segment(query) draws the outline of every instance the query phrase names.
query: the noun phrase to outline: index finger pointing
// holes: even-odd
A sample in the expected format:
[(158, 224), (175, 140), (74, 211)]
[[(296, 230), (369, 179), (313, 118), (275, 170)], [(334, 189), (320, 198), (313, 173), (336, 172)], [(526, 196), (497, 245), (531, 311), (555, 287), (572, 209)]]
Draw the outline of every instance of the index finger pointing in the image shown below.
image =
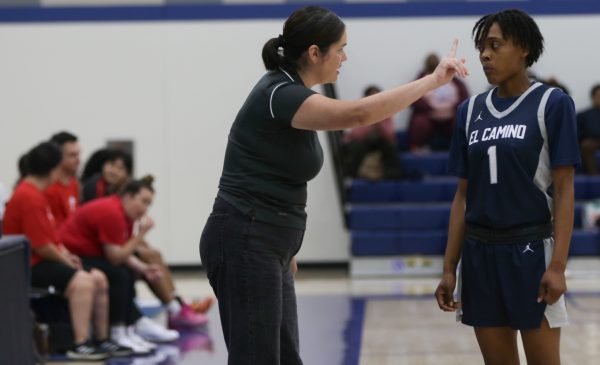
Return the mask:
[(454, 39), (452, 45), (450, 52), (448, 56), (448, 57), (453, 58), (455, 57), (458, 45), (458, 39)]

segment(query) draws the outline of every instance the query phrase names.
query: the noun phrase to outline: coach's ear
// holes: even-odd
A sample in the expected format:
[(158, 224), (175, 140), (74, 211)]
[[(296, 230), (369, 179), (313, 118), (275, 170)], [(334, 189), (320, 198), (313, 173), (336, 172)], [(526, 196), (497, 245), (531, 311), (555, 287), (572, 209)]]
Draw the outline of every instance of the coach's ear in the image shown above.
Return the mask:
[(313, 44), (309, 46), (306, 52), (306, 60), (308, 64), (313, 65), (318, 64), (319, 61), (322, 55), (322, 54), (318, 46)]

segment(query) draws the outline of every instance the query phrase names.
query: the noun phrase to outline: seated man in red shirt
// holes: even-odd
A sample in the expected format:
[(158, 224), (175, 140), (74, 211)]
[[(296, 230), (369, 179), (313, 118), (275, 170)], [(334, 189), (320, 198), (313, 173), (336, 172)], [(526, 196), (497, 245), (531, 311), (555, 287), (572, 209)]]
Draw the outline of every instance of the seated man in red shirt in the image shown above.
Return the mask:
[[(101, 271), (97, 270), (84, 271), (79, 258), (71, 253), (57, 240), (52, 213), (42, 192), (51, 182), (56, 169), (62, 158), (61, 150), (53, 143), (45, 142), (33, 148), (24, 159), (26, 168), (24, 176), (16, 188), (6, 208), (3, 230), (4, 234), (23, 234), (31, 241), (31, 282), (33, 287), (46, 288), (52, 286), (68, 299), (75, 343), (73, 348), (66, 353), (69, 358), (79, 360), (101, 360), (107, 358), (109, 354), (120, 355), (130, 355), (131, 350), (120, 347), (108, 340), (108, 310), (107, 279)], [(89, 340), (91, 320), (94, 325), (96, 342)]]
[[(142, 316), (134, 302), (136, 272), (150, 281), (157, 281), (162, 273), (157, 265), (143, 263), (133, 253), (143, 242), (146, 234), (153, 226), (153, 221), (145, 215), (152, 202), (154, 191), (150, 183), (143, 180), (135, 180), (128, 183), (120, 194), (93, 200), (81, 206), (75, 213), (70, 216), (60, 230), (59, 235), (62, 241), (71, 251), (81, 256), (84, 266), (98, 268), (106, 274), (109, 282), (111, 335), (113, 340), (120, 345), (130, 347), (137, 353), (150, 352), (156, 346), (146, 341), (135, 333), (142, 331), (147, 339), (157, 342), (166, 342), (176, 340), (179, 336), (178, 332), (166, 329), (150, 319)], [(140, 221), (138, 234), (132, 233), (135, 221)]]
[(76, 136), (65, 131), (54, 134), (49, 141), (58, 145), (62, 150), (62, 160), (57, 170), (57, 179), (43, 192), (46, 198), (54, 216), (56, 227), (60, 227), (64, 222), (75, 210), (79, 204), (80, 198), (80, 186), (76, 176), (80, 161), (80, 147)]

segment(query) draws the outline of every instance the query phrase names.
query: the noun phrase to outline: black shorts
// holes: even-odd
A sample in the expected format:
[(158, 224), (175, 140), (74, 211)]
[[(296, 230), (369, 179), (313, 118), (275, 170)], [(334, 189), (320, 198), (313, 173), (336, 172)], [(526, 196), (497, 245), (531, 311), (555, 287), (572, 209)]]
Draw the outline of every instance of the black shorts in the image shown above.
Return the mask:
[(73, 277), (78, 270), (57, 261), (42, 261), (31, 268), (31, 283), (32, 287), (37, 288), (46, 289), (52, 286), (57, 292), (64, 293)]

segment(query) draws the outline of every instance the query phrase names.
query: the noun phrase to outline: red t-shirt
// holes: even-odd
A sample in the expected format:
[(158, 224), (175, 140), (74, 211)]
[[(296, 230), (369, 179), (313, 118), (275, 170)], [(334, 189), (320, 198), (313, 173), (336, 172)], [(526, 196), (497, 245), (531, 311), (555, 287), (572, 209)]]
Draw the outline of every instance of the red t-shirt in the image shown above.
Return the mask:
[(74, 213), (80, 201), (80, 188), (78, 180), (74, 178), (66, 185), (58, 181), (50, 185), (44, 192), (46, 198), (54, 216), (57, 228), (60, 228), (69, 216)]
[[(26, 181), (22, 181), (17, 187), (14, 192), (6, 207), (3, 224), (3, 234), (23, 234), (30, 240), (32, 249), (36, 248), (49, 244), (54, 244), (59, 246), (55, 229), (55, 224), (52, 212), (42, 192), (34, 185)], [(32, 250), (31, 259), (32, 266), (43, 260)]]
[(61, 241), (72, 253), (82, 256), (105, 257), (104, 252), (103, 245), (108, 244), (123, 245), (129, 240), (132, 234), (133, 226), (133, 222), (126, 216), (119, 196), (111, 196), (94, 200), (78, 208), (67, 220), (60, 228), (58, 234)]

